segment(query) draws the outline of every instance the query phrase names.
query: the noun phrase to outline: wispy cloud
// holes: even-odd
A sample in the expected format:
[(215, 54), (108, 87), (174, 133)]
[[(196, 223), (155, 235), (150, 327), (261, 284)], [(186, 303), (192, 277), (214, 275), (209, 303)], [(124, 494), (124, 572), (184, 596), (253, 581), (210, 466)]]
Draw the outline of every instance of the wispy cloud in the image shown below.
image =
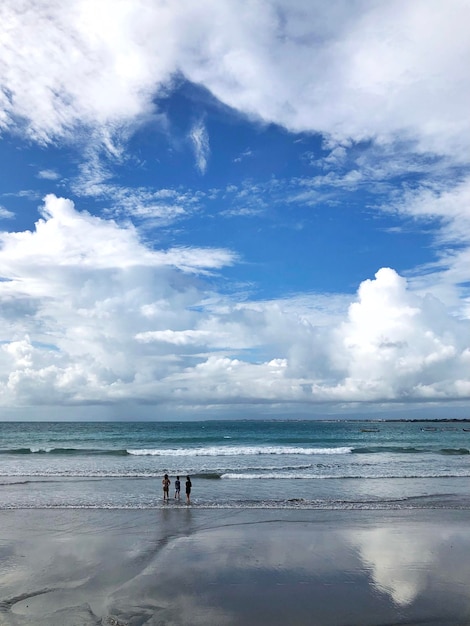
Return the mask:
[(190, 189), (182, 190), (137, 186), (125, 186), (113, 182), (114, 175), (113, 170), (114, 164), (108, 155), (104, 154), (98, 149), (93, 148), (87, 152), (85, 161), (81, 163), (78, 176), (71, 182), (71, 188), (74, 193), (79, 196), (106, 200), (110, 204), (104, 213), (110, 217), (133, 218), (140, 222), (147, 222), (155, 226), (163, 226), (168, 225), (193, 214), (200, 209), (203, 194), (201, 192), (193, 193)]
[(208, 159), (210, 154), (209, 138), (206, 126), (201, 118), (192, 127), (189, 135), (194, 151), (197, 167), (201, 174), (206, 173)]
[(242, 152), (239, 156), (236, 157), (232, 160), (236, 163), (239, 163), (248, 158), (252, 157), (253, 155), (253, 151), (250, 149), (246, 149), (246, 150)]
[(0, 205), (0, 219), (10, 219), (14, 218), (15, 214), (4, 207)]
[(43, 169), (45, 170), (40, 170), (37, 175), (39, 179), (51, 180), (51, 181), (60, 179), (60, 175), (54, 170), (50, 169)]

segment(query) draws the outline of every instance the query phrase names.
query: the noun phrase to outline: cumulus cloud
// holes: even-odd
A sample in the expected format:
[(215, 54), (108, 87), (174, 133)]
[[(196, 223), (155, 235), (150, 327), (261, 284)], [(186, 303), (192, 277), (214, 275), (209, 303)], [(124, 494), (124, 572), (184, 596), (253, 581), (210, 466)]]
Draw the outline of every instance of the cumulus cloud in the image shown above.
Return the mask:
[(335, 332), (336, 352), (332, 359), (344, 376), (342, 382), (329, 390), (340, 397), (350, 397), (357, 393), (359, 399), (364, 393), (370, 397), (395, 399), (444, 398), (458, 398), (466, 387), (464, 395), (470, 392), (465, 373), (469, 356), (469, 321), (451, 317), (441, 302), (429, 295), (422, 297), (409, 291), (405, 280), (392, 270), (385, 268), (376, 273), (375, 280), (365, 280), (358, 290), (358, 300), (349, 307), (348, 318)]
[(470, 322), (450, 316), (441, 301), (412, 291), (404, 278), (386, 267), (360, 285), (356, 298), (345, 307), (345, 297), (338, 298), (336, 313), (319, 297), (299, 297), (292, 300), (236, 303), (217, 293), (203, 277), (209, 272), (222, 271), (237, 260), (230, 251), (198, 248), (155, 250), (143, 243), (132, 225), (123, 226), (76, 209), (70, 200), (47, 195), (34, 231), (0, 234), (0, 294), (1, 304), (0, 395), (2, 406), (59, 402), (72, 404), (111, 403), (132, 399), (137, 402), (177, 403), (180, 407), (271, 403), (312, 405), (324, 402), (469, 399), (468, 369), (470, 365)]
[[(152, 250), (142, 244), (133, 226), (119, 227), (116, 223), (76, 211), (70, 200), (47, 196), (42, 211), (42, 216), (33, 232), (2, 233), (0, 256), (0, 296), (2, 303), (2, 355), (0, 359), (3, 402), (46, 401), (49, 387), (56, 399), (107, 401), (111, 395), (126, 395), (120, 387), (146, 376), (158, 378), (158, 358), (166, 359), (166, 354), (156, 352), (136, 368), (142, 349), (134, 337), (138, 330), (144, 332), (162, 324), (164, 328), (177, 328), (182, 324), (191, 324), (191, 316), (185, 309), (199, 304), (202, 294), (196, 289), (193, 276), (217, 270), (233, 261), (232, 253), (222, 250), (187, 249)], [(154, 314), (150, 317), (144, 307), (154, 306)]]
[(131, 225), (120, 229), (114, 221), (93, 216), (86, 212), (77, 213), (72, 201), (49, 194), (46, 198), (42, 211), (43, 217), (37, 222), (35, 232), (26, 231), (22, 233), (0, 233), (0, 243), (2, 243), (2, 262), (0, 266), (4, 271), (14, 275), (26, 267), (38, 275), (37, 269), (32, 266), (50, 268), (59, 265), (69, 267), (88, 267), (94, 270), (114, 268), (171, 266), (187, 272), (203, 272), (222, 267), (233, 262), (234, 258), (233, 254), (223, 249), (174, 248), (163, 251), (153, 251), (141, 245), (136, 229)]
[(6, 129), (21, 126), (30, 136), (43, 143), (87, 125), (99, 130), (100, 139), (111, 146), (113, 131), (127, 124), (134, 124), (155, 112), (153, 97), (165, 94), (177, 74), (209, 89), (221, 102), (263, 122), (274, 122), (294, 131), (318, 131), (330, 137), (333, 144), (369, 139), (391, 143), (398, 137), (414, 142), (418, 150), (450, 155), (466, 161), (470, 134), (468, 111), (470, 93), (466, 63), (470, 50), (466, 27), (470, 17), (470, 8), (466, 0), (455, 0), (449, 5), (436, 0), (399, 1), (392, 3), (377, 3), (370, 0), (319, 2), (213, 0), (149, 3), (142, 0), (103, 0), (98, 6), (91, 0), (79, 0), (72, 4), (46, 0), (5, 0), (0, 7), (2, 29), (0, 75), (0, 127)]

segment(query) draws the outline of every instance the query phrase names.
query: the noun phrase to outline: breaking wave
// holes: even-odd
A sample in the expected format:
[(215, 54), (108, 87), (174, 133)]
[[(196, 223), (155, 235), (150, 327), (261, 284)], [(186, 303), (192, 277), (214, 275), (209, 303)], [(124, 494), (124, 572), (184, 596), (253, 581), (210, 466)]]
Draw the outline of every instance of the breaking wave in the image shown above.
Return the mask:
[(221, 457), (225, 456), (288, 455), (324, 455), (347, 454), (352, 453), (353, 447), (313, 448), (306, 448), (291, 446), (212, 446), (210, 447), (171, 449), (146, 449), (126, 450), (129, 454), (137, 456), (183, 456), (187, 457), (198, 456), (206, 456)]

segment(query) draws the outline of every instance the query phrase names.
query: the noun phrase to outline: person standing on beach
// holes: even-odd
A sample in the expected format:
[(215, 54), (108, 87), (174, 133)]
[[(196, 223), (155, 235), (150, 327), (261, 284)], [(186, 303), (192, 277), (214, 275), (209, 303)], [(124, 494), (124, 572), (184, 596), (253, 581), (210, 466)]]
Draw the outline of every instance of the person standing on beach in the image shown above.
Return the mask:
[(185, 484), (186, 492), (186, 500), (187, 504), (190, 504), (190, 497), (192, 484), (191, 481), (190, 477), (188, 474), (187, 479)]
[(163, 491), (163, 499), (165, 500), (169, 500), (169, 489), (171, 482), (168, 476), (168, 474), (165, 474), (163, 480), (162, 479)]
[(181, 485), (179, 476), (177, 476), (175, 482), (175, 493), (174, 497), (179, 500), (180, 498), (180, 485)]

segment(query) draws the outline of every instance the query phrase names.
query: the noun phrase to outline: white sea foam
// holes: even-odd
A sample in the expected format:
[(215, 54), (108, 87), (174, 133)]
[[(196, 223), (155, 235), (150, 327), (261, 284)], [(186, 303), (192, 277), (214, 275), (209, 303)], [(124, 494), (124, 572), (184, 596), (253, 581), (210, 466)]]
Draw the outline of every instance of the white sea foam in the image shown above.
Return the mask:
[(317, 474), (311, 473), (280, 472), (279, 472), (274, 473), (225, 473), (221, 475), (221, 479), (258, 480), (289, 479), (291, 480), (300, 479), (315, 479), (321, 477)]
[(218, 456), (269, 455), (323, 455), (348, 454), (352, 452), (352, 447), (314, 448), (307, 448), (292, 446), (211, 446), (209, 447), (169, 449), (128, 449), (126, 453), (137, 456), (183, 456), (187, 457), (198, 456)]

